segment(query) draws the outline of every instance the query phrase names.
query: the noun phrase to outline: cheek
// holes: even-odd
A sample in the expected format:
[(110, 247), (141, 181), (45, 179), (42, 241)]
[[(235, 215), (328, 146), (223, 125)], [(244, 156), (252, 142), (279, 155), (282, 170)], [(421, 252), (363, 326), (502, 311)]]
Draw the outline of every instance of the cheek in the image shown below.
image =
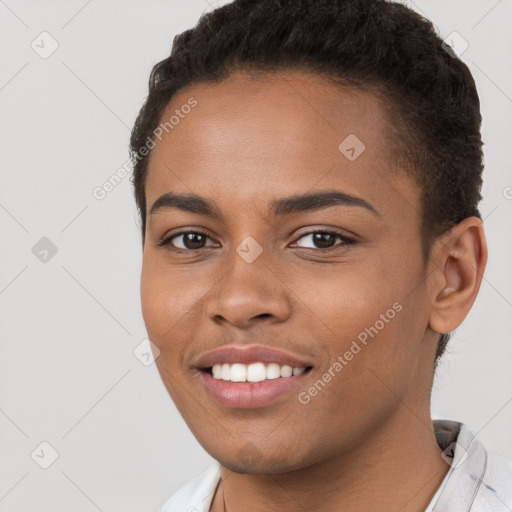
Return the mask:
[[(400, 299), (400, 295), (394, 279), (377, 268), (362, 267), (357, 265), (340, 265), (335, 268), (326, 266), (307, 271), (294, 273), (295, 283), (291, 283), (291, 287), (305, 307), (304, 311), (319, 328), (323, 327), (326, 334), (336, 336), (340, 341), (355, 337), (365, 329), (370, 327)], [(389, 314), (394, 317), (395, 310)]]
[(175, 275), (165, 270), (165, 267), (145, 255), (142, 268), (140, 289), (142, 314), (149, 338), (158, 348), (160, 352), (155, 363), (163, 383), (176, 406), (184, 414), (189, 394), (187, 381), (184, 377), (184, 365), (190, 330), (186, 331), (185, 323), (188, 321), (191, 305), (187, 302), (182, 283), (178, 282)]
[(202, 342), (198, 328), (205, 310), (205, 300), (208, 296), (210, 284), (198, 274), (194, 274), (188, 269), (170, 268), (159, 259), (153, 258), (149, 254), (143, 261), (140, 290), (142, 314), (149, 339), (159, 348), (160, 352), (158, 363), (174, 368), (174, 371), (182, 371), (183, 366), (191, 347), (196, 347)]
[(156, 267), (146, 255), (143, 262), (141, 278), (141, 303), (142, 315), (149, 335), (153, 342), (157, 342), (151, 337), (159, 338), (163, 333), (163, 326), (166, 324), (164, 311), (167, 303), (170, 298), (168, 294), (173, 292), (163, 285), (162, 280), (158, 280), (158, 272)]
[(186, 317), (188, 306), (182, 284), (169, 273), (162, 265), (158, 264), (150, 257), (145, 256), (142, 267), (140, 292), (142, 314), (150, 339), (163, 351), (168, 351), (170, 344), (169, 340), (178, 339), (176, 333), (180, 328), (180, 320)]
[(421, 277), (416, 267), (410, 268), (403, 262), (394, 258), (388, 262), (384, 258), (362, 268), (357, 265), (338, 266), (336, 270), (321, 268), (314, 272), (295, 273), (297, 295), (306, 307), (302, 308), (309, 328), (316, 330), (321, 338), (316, 343), (329, 347), (329, 360), (323, 362), (324, 366), (329, 367), (341, 356), (343, 368), (341, 372), (347, 379), (342, 388), (348, 390), (364, 381), (366, 386), (373, 381), (377, 387), (382, 387), (375, 375), (380, 376), (393, 388), (404, 392), (412, 378), (419, 354), (424, 326), (417, 320), (425, 314), (421, 294), (421, 287), (414, 288), (413, 283), (421, 283)]

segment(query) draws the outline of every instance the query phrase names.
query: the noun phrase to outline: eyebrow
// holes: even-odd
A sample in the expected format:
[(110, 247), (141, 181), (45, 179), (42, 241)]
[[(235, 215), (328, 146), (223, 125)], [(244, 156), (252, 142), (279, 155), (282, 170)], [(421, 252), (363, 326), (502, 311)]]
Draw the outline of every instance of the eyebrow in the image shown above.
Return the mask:
[[(360, 207), (366, 209), (381, 218), (381, 215), (371, 204), (360, 197), (347, 194), (338, 190), (327, 190), (312, 193), (298, 194), (271, 201), (269, 211), (272, 216), (284, 216), (299, 213), (319, 210), (334, 206), (340, 206)], [(210, 217), (218, 220), (225, 221), (224, 217), (216, 202), (195, 194), (180, 194), (168, 192), (157, 199), (152, 206), (149, 215), (153, 214), (162, 209), (174, 208), (193, 213)]]

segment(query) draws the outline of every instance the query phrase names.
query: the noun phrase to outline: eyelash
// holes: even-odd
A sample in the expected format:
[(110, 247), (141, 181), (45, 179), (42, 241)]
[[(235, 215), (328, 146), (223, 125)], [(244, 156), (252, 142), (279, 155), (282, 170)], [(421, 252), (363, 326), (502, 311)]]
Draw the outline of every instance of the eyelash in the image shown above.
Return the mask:
[[(199, 234), (204, 236), (210, 238), (206, 232), (199, 229), (195, 229), (193, 230), (184, 230), (162, 239), (157, 244), (159, 247), (164, 246), (169, 246), (169, 250), (180, 253), (191, 252), (197, 252), (203, 249), (208, 249), (205, 247), (198, 249), (184, 249), (172, 247), (171, 242), (173, 239), (179, 236), (189, 234)], [(332, 235), (340, 239), (344, 242), (341, 246), (348, 246), (356, 244), (356, 240), (341, 234), (335, 231), (323, 230), (313, 230), (301, 234), (297, 240), (309, 235), (320, 233), (325, 234)], [(311, 250), (317, 252), (327, 252), (338, 249), (340, 246), (335, 246), (323, 249), (307, 248), (302, 249)]]

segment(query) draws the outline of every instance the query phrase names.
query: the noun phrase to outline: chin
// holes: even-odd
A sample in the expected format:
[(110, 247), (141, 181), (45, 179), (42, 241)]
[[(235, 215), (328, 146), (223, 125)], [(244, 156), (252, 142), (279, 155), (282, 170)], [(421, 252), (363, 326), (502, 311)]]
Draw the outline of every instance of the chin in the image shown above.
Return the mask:
[(260, 452), (250, 441), (246, 445), (236, 452), (227, 456), (225, 452), (221, 458), (215, 454), (210, 453), (219, 463), (230, 471), (240, 474), (249, 474), (274, 475), (287, 473), (303, 469), (310, 465), (303, 460), (297, 459), (297, 454), (295, 454), (293, 459), (288, 458), (284, 459), (277, 454), (267, 454)]

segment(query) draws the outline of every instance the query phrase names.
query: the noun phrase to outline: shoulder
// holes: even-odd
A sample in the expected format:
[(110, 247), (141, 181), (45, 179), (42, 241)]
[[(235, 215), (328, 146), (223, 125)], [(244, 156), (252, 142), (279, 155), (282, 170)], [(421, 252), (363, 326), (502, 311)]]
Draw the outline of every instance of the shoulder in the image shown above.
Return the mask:
[(438, 444), (443, 451), (443, 459), (451, 465), (450, 469), (430, 506), (427, 510), (433, 510), (437, 512), (469, 511), (474, 512), (512, 512), (512, 461), (490, 450), (486, 449), (464, 424), (442, 420), (434, 420), (434, 427)]
[(219, 482), (221, 473), (220, 468), (220, 464), (216, 461), (205, 470), (181, 487), (168, 499), (162, 507), (159, 512), (208, 512), (212, 501), (214, 492)]
[(479, 488), (478, 498), (482, 505), (486, 507), (485, 510), (508, 511), (512, 510), (512, 460), (504, 457), (490, 450), (486, 450), (487, 455), (486, 468), (483, 480)]

